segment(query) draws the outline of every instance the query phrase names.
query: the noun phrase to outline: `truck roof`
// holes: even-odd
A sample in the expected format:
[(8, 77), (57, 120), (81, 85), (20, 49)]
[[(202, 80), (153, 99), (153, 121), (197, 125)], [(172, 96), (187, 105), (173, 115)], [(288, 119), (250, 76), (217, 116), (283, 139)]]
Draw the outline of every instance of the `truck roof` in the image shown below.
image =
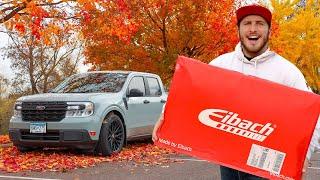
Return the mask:
[(152, 75), (159, 76), (153, 73), (144, 72), (134, 71), (125, 71), (119, 70), (115, 70), (113, 71), (91, 71), (80, 73), (78, 74), (93, 73), (116, 73), (131, 74), (131, 73), (138, 74)]

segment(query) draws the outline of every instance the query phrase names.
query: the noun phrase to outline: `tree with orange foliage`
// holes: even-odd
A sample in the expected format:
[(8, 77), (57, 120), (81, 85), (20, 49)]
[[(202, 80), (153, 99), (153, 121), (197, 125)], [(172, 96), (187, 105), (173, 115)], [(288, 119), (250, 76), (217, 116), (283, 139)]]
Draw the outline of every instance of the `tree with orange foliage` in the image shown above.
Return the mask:
[(92, 63), (94, 68), (101, 69), (125, 69), (156, 72), (168, 83), (173, 73), (176, 57), (182, 55), (199, 59), (204, 62), (208, 62), (215, 57), (233, 48), (237, 40), (235, 25), (233, 18), (233, 0), (212, 1), (198, 0), (183, 0), (179, 1), (159, 0), (94, 0), (90, 1), (84, 0), (4, 0), (0, 5), (0, 23), (4, 24), (8, 30), (18, 32), (22, 35), (30, 32), (38, 40), (48, 45), (51, 43), (51, 38), (57, 31), (62, 30), (66, 32), (81, 32), (79, 38), (84, 39), (86, 48), (85, 53), (87, 58), (86, 63)]
[(286, 1), (272, 0), (272, 4), (274, 8), (274, 21), (277, 26), (277, 32), (272, 35), (271, 42), (271, 46), (281, 55), (296, 65), (303, 73), (309, 85), (315, 93), (320, 93), (320, 22), (320, 4), (316, 1), (300, 1), (302, 0)]
[[(101, 7), (105, 6), (106, 1), (94, 0), (6, 0), (0, 1), (0, 25), (7, 28), (5, 32), (11, 37), (12, 43), (4, 49), (8, 58), (12, 60), (12, 67), (21, 78), (16, 78), (14, 84), (18, 86), (28, 81), (31, 86), (31, 93), (47, 92), (49, 88), (61, 81), (60, 77), (64, 77), (76, 72), (75, 64), (77, 64), (81, 56), (73, 57), (72, 55), (74, 51), (82, 53), (77, 46), (83, 44), (81, 36), (81, 30), (92, 17), (91, 11), (102, 11)], [(120, 8), (124, 7), (123, 2), (119, 0), (114, 3)], [(122, 29), (121, 24), (117, 29)], [(125, 35), (122, 33), (121, 38)]]
[[(105, 0), (38, 0), (2, 0), (0, 3), (0, 25), (4, 25), (9, 31), (17, 31), (21, 33), (26, 33), (27, 28), (31, 31), (32, 35), (39, 39), (46, 36), (47, 40), (49, 40), (52, 34), (47, 31), (44, 34), (44, 30), (48, 27), (54, 27), (54, 29), (60, 29), (81, 30), (81, 27), (92, 18), (91, 15), (91, 11), (102, 11), (103, 6), (109, 1)], [(124, 6), (123, 0), (117, 0), (113, 3), (115, 3), (120, 7)]]
[[(103, 6), (104, 11), (97, 11), (93, 14), (93, 18), (83, 30), (83, 34), (86, 41), (86, 47), (85, 54), (87, 57), (86, 63), (92, 63), (96, 68), (103, 69), (122, 69), (148, 71), (158, 73), (168, 83), (173, 74), (175, 62), (178, 55), (182, 55), (199, 59), (204, 62), (208, 62), (220, 54), (232, 50), (237, 41), (236, 29), (235, 22), (233, 20), (233, 1), (229, 0), (217, 1), (195, 0), (183, 0), (179, 1), (159, 0), (139, 0), (125, 1), (125, 5), (122, 10), (117, 3), (111, 0)], [(128, 27), (120, 29), (117, 27)]]

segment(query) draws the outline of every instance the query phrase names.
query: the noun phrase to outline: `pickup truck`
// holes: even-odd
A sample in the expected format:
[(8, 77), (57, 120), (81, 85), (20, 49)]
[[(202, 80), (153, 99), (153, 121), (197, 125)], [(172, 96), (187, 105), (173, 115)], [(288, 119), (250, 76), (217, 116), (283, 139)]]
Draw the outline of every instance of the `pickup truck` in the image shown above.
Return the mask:
[(167, 95), (165, 91), (161, 80), (159, 76), (154, 74), (148, 73), (128, 71), (97, 71), (72, 75), (48, 93), (20, 97), (16, 102), (14, 108), (14, 114), (10, 120), (9, 127), (9, 136), (14, 145), (21, 151), (26, 151), (46, 147), (67, 147), (77, 149), (83, 151), (89, 151), (106, 156), (120, 151), (127, 141), (139, 138), (151, 137), (153, 127), (157, 120), (167, 99)]

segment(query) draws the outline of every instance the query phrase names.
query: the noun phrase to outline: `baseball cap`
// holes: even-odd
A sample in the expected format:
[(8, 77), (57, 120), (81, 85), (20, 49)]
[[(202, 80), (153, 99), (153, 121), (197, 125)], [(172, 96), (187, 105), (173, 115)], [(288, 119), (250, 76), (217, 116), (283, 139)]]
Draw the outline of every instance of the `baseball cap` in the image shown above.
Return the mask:
[(253, 5), (244, 6), (240, 8), (236, 11), (237, 21), (237, 22), (239, 25), (242, 19), (249, 15), (258, 15), (264, 18), (269, 25), (270, 27), (271, 23), (272, 15), (271, 11), (268, 8), (258, 5), (255, 4)]

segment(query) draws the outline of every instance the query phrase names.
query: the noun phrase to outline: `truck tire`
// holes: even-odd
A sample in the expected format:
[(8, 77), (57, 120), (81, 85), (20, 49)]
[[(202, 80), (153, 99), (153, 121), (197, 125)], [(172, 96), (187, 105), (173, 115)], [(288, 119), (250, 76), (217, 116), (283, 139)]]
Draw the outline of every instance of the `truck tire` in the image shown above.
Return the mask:
[(116, 153), (120, 152), (125, 143), (125, 130), (124, 125), (120, 117), (114, 114), (109, 114), (106, 118), (102, 125), (100, 132), (99, 141), (98, 140), (97, 150), (96, 154), (97, 153), (101, 152), (102, 156), (108, 156), (112, 154), (112, 153)]

